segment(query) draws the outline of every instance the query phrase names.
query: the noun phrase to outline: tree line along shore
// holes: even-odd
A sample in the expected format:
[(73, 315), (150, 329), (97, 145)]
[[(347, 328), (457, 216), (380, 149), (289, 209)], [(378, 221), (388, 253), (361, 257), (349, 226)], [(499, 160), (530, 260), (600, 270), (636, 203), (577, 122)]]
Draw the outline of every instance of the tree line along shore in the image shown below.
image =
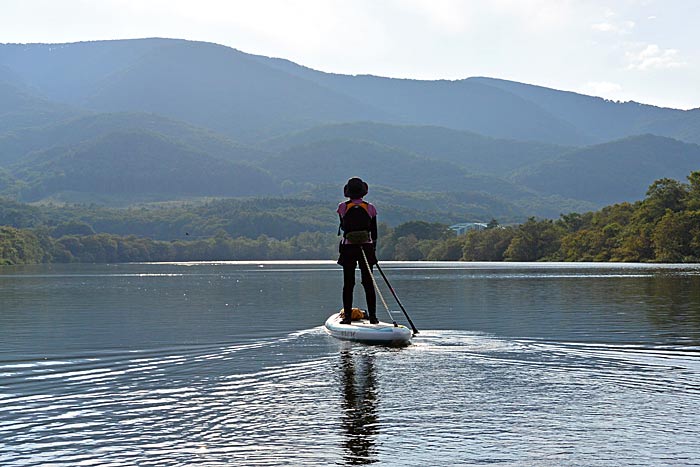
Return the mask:
[[(485, 230), (473, 230), (458, 236), (445, 224), (417, 221), (406, 222), (394, 227), (381, 223), (377, 255), (380, 260), (483, 261), (696, 262), (700, 261), (700, 172), (692, 172), (684, 183), (669, 178), (659, 179), (649, 186), (645, 198), (636, 202), (615, 204), (594, 212), (562, 214), (558, 220), (531, 218), (519, 225), (500, 226), (494, 218)], [(132, 262), (315, 259), (336, 259), (338, 237), (325, 226), (316, 224), (317, 230), (299, 232), (281, 239), (264, 234), (234, 236), (220, 227), (213, 235), (188, 238), (188, 234), (176, 240), (157, 239), (140, 235), (97, 233), (86, 223), (75, 220), (68, 220), (56, 226), (39, 225), (28, 228), (0, 225), (0, 261), (1, 265), (75, 262), (102, 263)]]

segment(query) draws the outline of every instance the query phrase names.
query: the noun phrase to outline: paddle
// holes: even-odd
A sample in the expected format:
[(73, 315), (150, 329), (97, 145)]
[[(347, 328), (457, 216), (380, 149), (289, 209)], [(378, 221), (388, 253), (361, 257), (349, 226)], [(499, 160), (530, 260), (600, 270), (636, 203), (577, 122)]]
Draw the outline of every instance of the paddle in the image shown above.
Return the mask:
[(360, 245), (360, 251), (361, 251), (365, 266), (370, 276), (373, 286), (380, 298), (383, 304), (393, 323), (394, 327), (399, 327), (393, 316), (377, 284), (373, 273), (368, 261), (363, 247)]
[(406, 317), (412, 328), (414, 334), (418, 334), (419, 332), (410, 318), (405, 309), (387, 278), (383, 271), (377, 262), (376, 266), (387, 285), (392, 294), (396, 300), (402, 311)]

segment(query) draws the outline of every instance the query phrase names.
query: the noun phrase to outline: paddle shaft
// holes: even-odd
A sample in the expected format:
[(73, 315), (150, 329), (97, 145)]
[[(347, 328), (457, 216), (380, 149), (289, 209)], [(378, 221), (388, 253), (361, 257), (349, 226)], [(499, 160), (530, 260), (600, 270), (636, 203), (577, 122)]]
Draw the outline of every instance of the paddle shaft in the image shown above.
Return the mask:
[(406, 317), (412, 328), (414, 334), (418, 334), (419, 332), (412, 321), (409, 316), (394, 290), (383, 271), (377, 262), (376, 266), (387, 285), (392, 294), (396, 300), (402, 311)]
[(399, 327), (395, 320), (376, 282), (370, 266), (365, 253), (364, 249), (360, 246), (360, 250), (362, 254), (365, 266), (370, 276), (373, 286), (380, 298), (395, 327)]

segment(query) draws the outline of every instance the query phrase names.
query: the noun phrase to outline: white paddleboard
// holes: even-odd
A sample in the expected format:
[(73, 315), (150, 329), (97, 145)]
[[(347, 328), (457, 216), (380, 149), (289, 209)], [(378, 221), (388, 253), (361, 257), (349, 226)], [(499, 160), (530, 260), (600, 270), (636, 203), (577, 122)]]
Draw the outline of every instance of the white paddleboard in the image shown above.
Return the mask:
[(335, 313), (329, 317), (325, 323), (326, 332), (332, 336), (340, 339), (366, 343), (399, 346), (408, 344), (412, 336), (412, 331), (408, 328), (402, 325), (395, 326), (391, 323), (381, 322), (377, 324), (370, 324), (368, 319), (353, 320), (351, 324), (342, 324), (341, 321), (340, 313)]

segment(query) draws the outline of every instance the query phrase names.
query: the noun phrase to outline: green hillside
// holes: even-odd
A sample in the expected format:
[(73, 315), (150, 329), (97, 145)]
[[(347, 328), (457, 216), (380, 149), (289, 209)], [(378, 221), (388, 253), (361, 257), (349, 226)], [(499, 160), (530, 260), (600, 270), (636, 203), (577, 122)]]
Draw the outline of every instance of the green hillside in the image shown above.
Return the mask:
[[(264, 161), (262, 166), (276, 177), (289, 194), (320, 185), (326, 188), (312, 191), (324, 199), (334, 199), (348, 176), (354, 174), (372, 182), (374, 197), (377, 192), (386, 194), (393, 191), (412, 196), (392, 196), (381, 200), (397, 207), (421, 206), (422, 210), (433, 210), (444, 218), (464, 219), (464, 213), (471, 219), (487, 219), (498, 214), (509, 219), (523, 219), (528, 213), (540, 216), (557, 216), (564, 211), (594, 209), (598, 204), (561, 196), (545, 195), (501, 177), (472, 173), (454, 164), (420, 156), (392, 147), (368, 141), (341, 139), (319, 141), (292, 147)], [(433, 222), (439, 221), (439, 216), (422, 217), (420, 219)], [(428, 204), (421, 204), (420, 198), (428, 199)], [(451, 211), (457, 216), (446, 216)]]
[(644, 126), (644, 132), (665, 136), (687, 142), (700, 144), (700, 108), (686, 111), (681, 114), (667, 117), (663, 119), (656, 120)]
[(300, 195), (323, 192), (325, 185), (340, 186), (353, 174), (362, 175), (375, 189), (384, 190), (396, 220), (410, 212), (429, 220), (489, 217), (489, 211), (506, 217), (553, 216), (573, 210), (595, 209), (607, 203), (640, 200), (649, 182), (663, 176), (679, 179), (697, 167), (697, 146), (658, 136), (637, 136), (641, 130), (698, 143), (699, 111), (682, 111), (632, 103), (618, 103), (584, 95), (491, 78), (426, 81), (322, 73), (285, 60), (251, 55), (231, 48), (208, 43), (165, 39), (145, 39), (61, 44), (0, 45), (0, 169), (0, 195), (25, 201), (99, 203), (114, 205), (214, 197)]
[(50, 124), (85, 113), (67, 105), (51, 102), (12, 84), (0, 81), (0, 134), (20, 128)]
[(673, 139), (650, 135), (644, 135), (575, 150), (558, 159), (532, 166), (513, 177), (514, 181), (542, 193), (552, 194), (604, 204), (641, 199), (644, 195), (646, 187), (659, 177), (680, 180), (688, 173), (700, 167), (700, 146), (693, 144), (683, 143)]
[(265, 141), (261, 146), (267, 149), (280, 151), (298, 145), (328, 140), (344, 139), (374, 142), (441, 161), (455, 164), (471, 172), (501, 175), (536, 162), (557, 157), (570, 148), (556, 145), (490, 138), (476, 133), (433, 126), (401, 126), (369, 122), (356, 122), (321, 126), (285, 135)]
[[(273, 238), (284, 239), (306, 232), (316, 232), (336, 235), (338, 222), (335, 210), (342, 198), (333, 192), (326, 200), (305, 197), (224, 199), (173, 204), (154, 204), (123, 208), (111, 208), (94, 205), (31, 205), (0, 198), (0, 224), (19, 228), (48, 229), (52, 235), (73, 234), (86, 231), (120, 235), (136, 235), (161, 240), (181, 240), (213, 237), (222, 231), (233, 237), (243, 236), (253, 238), (263, 235)], [(392, 226), (415, 220), (448, 223), (489, 220), (493, 212), (507, 222), (524, 220), (525, 216), (513, 206), (477, 193), (438, 194), (426, 193), (407, 193), (377, 188), (368, 199), (378, 204), (380, 222)]]
[(199, 195), (250, 196), (274, 193), (277, 187), (269, 175), (257, 168), (212, 157), (153, 133), (141, 132), (110, 133), (91, 142), (69, 147), (58, 147), (31, 154), (12, 168), (12, 175), (25, 184), (20, 195), (21, 199), (32, 201), (41, 199), (63, 191), (74, 191), (101, 194), (124, 195), (150, 194), (154, 193), (175, 196)]
[[(487, 221), (494, 217), (510, 222), (521, 221), (527, 217), (527, 211), (522, 209), (512, 202), (473, 188), (472, 191), (450, 192), (404, 191), (382, 186), (372, 185), (367, 198), (380, 207), (380, 220), (393, 226), (406, 222), (416, 220), (428, 222), (456, 223), (468, 221)], [(323, 200), (327, 204), (335, 206), (342, 199), (342, 187), (335, 184), (318, 184), (313, 189), (302, 192), (299, 196), (304, 199), (315, 200)]]
[(293, 147), (263, 162), (263, 166), (282, 181), (320, 183), (335, 183), (341, 186), (347, 179), (348, 173), (362, 173), (364, 177), (375, 184), (405, 191), (420, 189), (426, 191), (445, 191), (456, 188), (464, 189), (466, 180), (464, 171), (455, 165), (422, 157), (391, 147), (370, 142), (337, 139), (339, 140), (321, 141)]
[(228, 138), (215, 132), (163, 117), (157, 114), (135, 113), (116, 113), (112, 114), (95, 114), (64, 121), (50, 125), (18, 129), (0, 135), (0, 166), (11, 164), (30, 152), (43, 150), (57, 146), (73, 146), (114, 132), (135, 131), (147, 131), (157, 133), (187, 145), (211, 156), (234, 161), (257, 160), (267, 156), (266, 152), (239, 144)]
[(15, 185), (16, 181), (4, 168), (0, 167), (0, 193), (6, 192), (8, 190), (12, 189)]

